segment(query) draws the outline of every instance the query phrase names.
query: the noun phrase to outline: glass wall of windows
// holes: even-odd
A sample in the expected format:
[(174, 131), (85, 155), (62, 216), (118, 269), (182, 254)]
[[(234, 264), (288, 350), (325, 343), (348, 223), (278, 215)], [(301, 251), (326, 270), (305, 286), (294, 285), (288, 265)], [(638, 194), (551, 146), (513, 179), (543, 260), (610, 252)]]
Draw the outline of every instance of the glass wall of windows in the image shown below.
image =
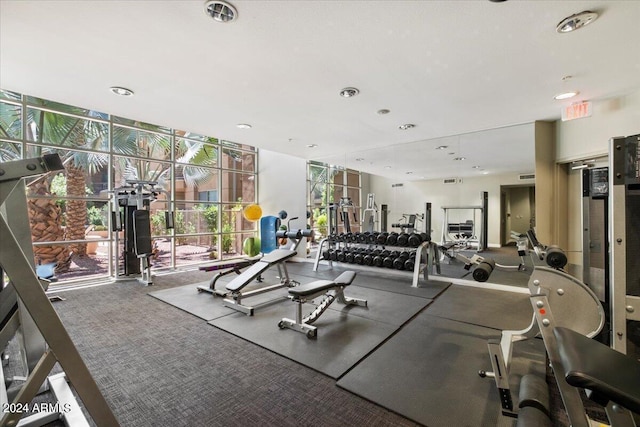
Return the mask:
[[(310, 220), (311, 226), (315, 233), (315, 240), (319, 240), (332, 232), (341, 233), (346, 232), (345, 214), (349, 219), (349, 229), (353, 232), (361, 231), (360, 219), (361, 215), (361, 179), (359, 171), (332, 166), (317, 162), (309, 161), (307, 165), (308, 176), (307, 183), (308, 193), (307, 210), (312, 213)], [(334, 206), (336, 213), (337, 224), (333, 224), (336, 230), (329, 230), (329, 206)]]
[[(115, 241), (123, 242), (122, 232), (112, 231), (112, 194), (132, 181), (151, 181), (160, 194), (149, 205), (153, 243), (152, 268), (168, 268), (242, 254), (242, 239), (257, 234), (257, 224), (244, 220), (241, 209), (257, 200), (257, 153), (253, 147), (197, 134), (108, 115), (103, 113), (0, 90), (0, 162), (58, 153), (65, 166), (64, 172), (38, 177), (28, 182), (28, 207), (37, 264), (56, 263), (57, 278), (62, 281), (96, 275), (116, 275), (114, 257), (124, 251), (115, 247)], [(167, 228), (166, 212), (173, 213), (174, 228)]]

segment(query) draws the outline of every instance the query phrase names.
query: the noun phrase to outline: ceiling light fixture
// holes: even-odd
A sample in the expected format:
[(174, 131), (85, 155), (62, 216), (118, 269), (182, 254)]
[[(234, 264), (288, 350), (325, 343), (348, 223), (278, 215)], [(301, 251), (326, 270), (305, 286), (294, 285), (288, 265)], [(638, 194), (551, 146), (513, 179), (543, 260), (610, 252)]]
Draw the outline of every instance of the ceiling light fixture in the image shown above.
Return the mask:
[(389, 112), (390, 114), (390, 110), (386, 109), (381, 109), (377, 111), (377, 114), (384, 115), (388, 114)]
[(310, 148), (316, 148), (317, 146), (317, 144), (308, 144), (307, 147)]
[(218, 0), (207, 0), (205, 4), (204, 10), (206, 14), (218, 22), (225, 23), (231, 22), (237, 19), (238, 13), (234, 6), (224, 1)]
[(449, 147), (445, 145), (441, 145), (439, 146), (438, 146), (434, 149), (439, 150), (443, 150)]
[(384, 166), (384, 169), (391, 169), (391, 166)]
[(579, 94), (579, 92), (577, 91), (569, 91), (571, 92), (567, 92), (559, 94), (555, 96), (554, 97), (555, 100), (562, 100), (571, 98)]
[(464, 157), (456, 157), (452, 160), (457, 161), (462, 161), (467, 159)]
[(480, 166), (474, 165), (476, 166), (472, 166), (473, 169), (480, 169)]
[(114, 87), (110, 87), (110, 91), (115, 94), (117, 95), (129, 97), (134, 95), (134, 92), (131, 90), (123, 87), (113, 86)]
[(582, 11), (582, 12), (575, 14), (563, 19), (556, 27), (556, 31), (559, 33), (566, 33), (574, 31), (583, 27), (589, 24), (597, 19), (598, 13), (590, 11)]
[(351, 87), (346, 87), (341, 90), (339, 94), (343, 97), (346, 98), (350, 98), (355, 96), (359, 94), (359, 90), (357, 88)]
[(364, 158), (356, 158), (355, 161), (359, 162), (364, 160)]
[(406, 130), (411, 129), (417, 126), (414, 124), (410, 124), (410, 123), (408, 124), (404, 124), (399, 126), (399, 129), (402, 130)]
[(410, 175), (414, 173), (412, 171), (408, 171), (404, 173), (408, 175)]
[(253, 127), (250, 124), (242, 123), (238, 124), (235, 126), (240, 129), (250, 129)]

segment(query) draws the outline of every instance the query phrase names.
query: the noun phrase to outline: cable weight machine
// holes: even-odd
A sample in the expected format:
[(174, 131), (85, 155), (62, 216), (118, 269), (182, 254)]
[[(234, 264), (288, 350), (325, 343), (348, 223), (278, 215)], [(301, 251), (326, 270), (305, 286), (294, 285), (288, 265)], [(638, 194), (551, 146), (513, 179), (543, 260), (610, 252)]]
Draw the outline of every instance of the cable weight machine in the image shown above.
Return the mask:
[[(121, 276), (127, 277), (139, 275), (138, 280), (145, 285), (152, 285), (151, 268), (150, 258), (153, 254), (153, 248), (151, 234), (150, 204), (157, 199), (159, 195), (167, 192), (157, 188), (157, 181), (127, 180), (124, 186), (112, 189), (112, 230), (115, 234), (116, 259), (116, 270), (117, 278)], [(165, 211), (165, 224), (167, 229), (172, 229), (174, 225), (173, 216), (170, 211)], [(122, 255), (120, 253), (120, 239), (124, 241)], [(123, 267), (119, 267), (122, 261)]]

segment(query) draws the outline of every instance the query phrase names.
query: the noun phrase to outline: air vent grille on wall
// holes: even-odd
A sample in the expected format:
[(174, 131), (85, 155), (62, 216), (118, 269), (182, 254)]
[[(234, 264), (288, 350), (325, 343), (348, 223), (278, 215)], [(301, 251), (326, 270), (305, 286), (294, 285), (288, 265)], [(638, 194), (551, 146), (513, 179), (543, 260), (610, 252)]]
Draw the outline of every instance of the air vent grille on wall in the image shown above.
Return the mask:
[(443, 180), (444, 185), (445, 184), (456, 184), (458, 180), (456, 179), (458, 178), (447, 178)]
[(535, 179), (535, 174), (531, 173), (533, 174), (523, 174), (519, 175), (519, 180), (524, 180)]

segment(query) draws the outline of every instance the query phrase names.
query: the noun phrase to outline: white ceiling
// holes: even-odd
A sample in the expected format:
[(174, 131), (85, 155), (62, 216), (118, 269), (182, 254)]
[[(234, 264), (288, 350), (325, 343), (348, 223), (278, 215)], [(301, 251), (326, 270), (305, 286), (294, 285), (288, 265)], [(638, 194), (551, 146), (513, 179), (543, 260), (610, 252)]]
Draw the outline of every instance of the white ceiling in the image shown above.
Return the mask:
[[(204, 13), (204, 1), (50, 1), (0, 0), (0, 88), (148, 122), (196, 132), (310, 159), (318, 159), (388, 177), (406, 180), (480, 174), (475, 165), (488, 172), (533, 172), (532, 121), (559, 119), (563, 102), (553, 100), (554, 95), (572, 88), (580, 91), (579, 100), (595, 101), (624, 95), (640, 89), (640, 1), (571, 1), (515, 0), (495, 4), (487, 0), (363, 1), (231, 1), (240, 16), (234, 23), (217, 23)], [(601, 16), (593, 23), (574, 33), (558, 34), (554, 28), (564, 17), (585, 10), (597, 11)], [(134, 98), (116, 97), (107, 88), (116, 85), (135, 90)], [(348, 100), (337, 95), (345, 86), (359, 87), (361, 94)], [(401, 132), (399, 124), (414, 123), (417, 127)], [(250, 123), (253, 129), (238, 130), (237, 123)], [(387, 116), (375, 113), (382, 108), (392, 110)], [(437, 145), (449, 145), (447, 150), (434, 151)], [(461, 155), (468, 160), (454, 162)]]

